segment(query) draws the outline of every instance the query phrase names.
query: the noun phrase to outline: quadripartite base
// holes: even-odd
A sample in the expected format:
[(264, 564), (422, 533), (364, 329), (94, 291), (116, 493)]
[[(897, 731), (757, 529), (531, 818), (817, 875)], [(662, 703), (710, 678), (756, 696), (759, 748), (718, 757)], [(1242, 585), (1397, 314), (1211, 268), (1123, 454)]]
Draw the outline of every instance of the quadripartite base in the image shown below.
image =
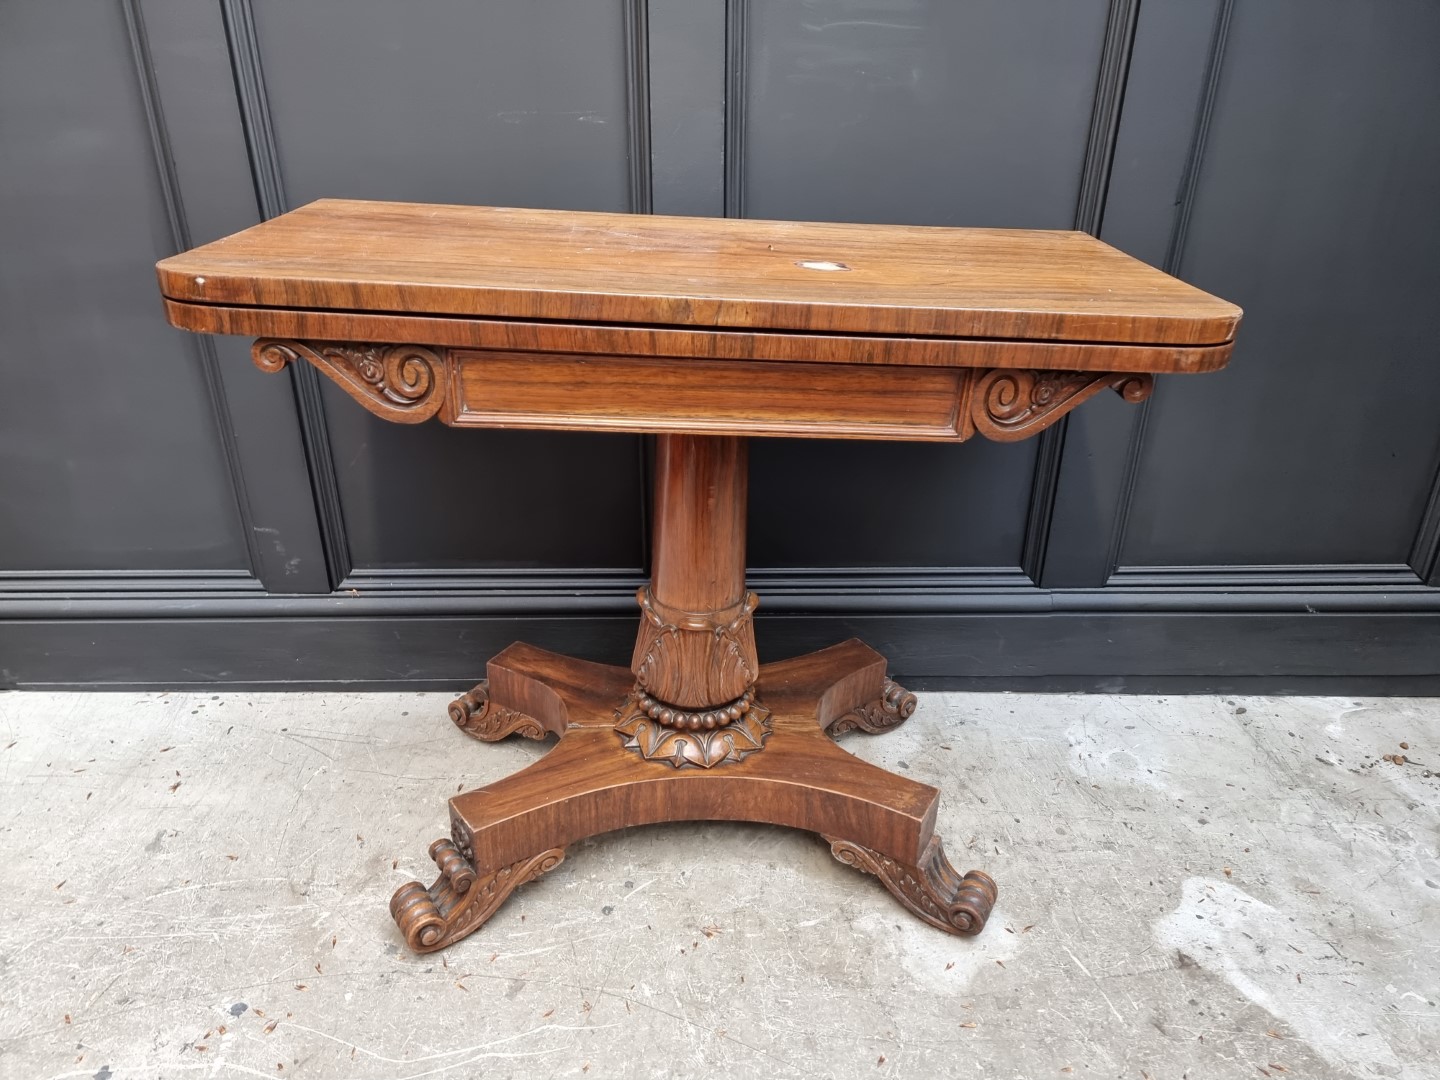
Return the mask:
[(864, 762), (834, 744), (833, 736), (858, 728), (871, 733), (888, 731), (914, 712), (915, 698), (886, 678), (884, 657), (855, 640), (761, 669), (755, 700), (769, 728), (761, 749), (708, 766), (683, 760), (650, 760), (640, 754), (617, 722), (634, 712), (635, 688), (630, 670), (572, 659), (518, 643), (490, 661), (487, 681), (451, 705), (452, 719), (479, 739), (557, 734), (561, 739), (543, 758), (508, 778), (450, 799), (451, 835), (430, 846), (440, 877), (428, 888), (417, 880), (399, 888), (390, 908), (410, 948), (424, 952), (442, 948), (479, 928), (516, 888), (557, 866), (569, 845), (585, 837), (638, 825), (687, 820), (761, 821), (820, 833), (838, 860), (876, 876), (915, 916), (951, 933), (974, 934), (982, 930), (995, 899), (995, 883), (979, 870), (960, 875), (950, 864), (933, 830), (939, 791)]

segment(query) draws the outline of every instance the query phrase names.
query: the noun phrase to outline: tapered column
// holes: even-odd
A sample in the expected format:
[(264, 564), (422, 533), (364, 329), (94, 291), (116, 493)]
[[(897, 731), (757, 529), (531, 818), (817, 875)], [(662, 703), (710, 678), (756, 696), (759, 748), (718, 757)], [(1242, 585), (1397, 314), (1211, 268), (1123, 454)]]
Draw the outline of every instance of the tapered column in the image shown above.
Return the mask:
[[(756, 599), (744, 583), (747, 480), (747, 445), (742, 438), (666, 434), (658, 438), (654, 507), (655, 516), (652, 581), (638, 593), (643, 615), (632, 662), (638, 690), (630, 720), (646, 718), (669, 730), (714, 733), (742, 720), (751, 710), (758, 669), (752, 619)], [(664, 756), (670, 757), (675, 745), (667, 744)]]
[(664, 605), (692, 612), (711, 612), (729, 608), (743, 601), (744, 592), (748, 444), (739, 437), (664, 435), (657, 438), (654, 501), (654, 541), (651, 596)]

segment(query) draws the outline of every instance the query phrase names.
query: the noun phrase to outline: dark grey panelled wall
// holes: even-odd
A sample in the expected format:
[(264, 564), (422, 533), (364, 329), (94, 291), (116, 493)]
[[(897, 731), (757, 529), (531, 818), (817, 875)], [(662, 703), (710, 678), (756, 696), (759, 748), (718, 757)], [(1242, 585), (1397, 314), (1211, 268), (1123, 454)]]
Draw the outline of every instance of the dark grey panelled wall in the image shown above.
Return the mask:
[(481, 0), (50, 0), (0, 8), (0, 686), (359, 685), (458, 687), (479, 678), (486, 656), (517, 637), (595, 658), (625, 659), (634, 629), (632, 592), (646, 569), (648, 440), (634, 437), (408, 428), (381, 423), (308, 372), (261, 376), (240, 341), (191, 337), (163, 325), (151, 267), (157, 258), (324, 195), (720, 215), (1084, 229), (1248, 309), (1233, 367), (1213, 377), (1165, 379), (1144, 408), (1098, 399), (1040, 440), (943, 446), (757, 440), (752, 450), (751, 576), (764, 604), (762, 651), (778, 657), (858, 633), (891, 656), (895, 672), (920, 686), (1417, 691), (1440, 690), (1440, 367), (1433, 329), (1440, 277), (1440, 6), (1355, 0)]

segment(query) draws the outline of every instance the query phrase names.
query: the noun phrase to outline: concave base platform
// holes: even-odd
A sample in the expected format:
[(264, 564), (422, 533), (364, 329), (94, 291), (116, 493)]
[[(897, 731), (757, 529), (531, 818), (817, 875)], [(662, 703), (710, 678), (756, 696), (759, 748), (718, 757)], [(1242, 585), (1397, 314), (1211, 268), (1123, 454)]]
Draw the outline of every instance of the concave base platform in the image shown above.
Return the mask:
[(538, 739), (554, 733), (560, 740), (547, 755), (509, 778), (450, 798), (451, 835), (430, 846), (441, 874), (432, 886), (411, 881), (395, 892), (390, 909), (410, 948), (423, 953), (443, 948), (480, 927), (516, 888), (560, 864), (567, 845), (590, 836), (638, 825), (691, 820), (758, 821), (812, 831), (828, 840), (837, 859), (876, 876), (916, 916), (952, 934), (975, 934), (983, 928), (996, 898), (996, 884), (980, 870), (959, 875), (947, 860), (933, 826), (940, 791), (863, 762), (834, 744), (831, 737), (855, 729), (876, 733), (892, 729), (914, 712), (915, 697), (886, 678), (884, 657), (855, 639), (820, 652), (761, 667), (754, 699), (769, 714), (763, 748), (705, 769), (688, 762), (683, 749), (671, 760), (642, 757), (633, 737), (616, 729), (629, 712), (635, 678), (630, 669), (585, 662), (516, 643), (489, 662), (486, 682), (451, 705), (451, 717), (467, 733), (490, 742), (514, 733)]

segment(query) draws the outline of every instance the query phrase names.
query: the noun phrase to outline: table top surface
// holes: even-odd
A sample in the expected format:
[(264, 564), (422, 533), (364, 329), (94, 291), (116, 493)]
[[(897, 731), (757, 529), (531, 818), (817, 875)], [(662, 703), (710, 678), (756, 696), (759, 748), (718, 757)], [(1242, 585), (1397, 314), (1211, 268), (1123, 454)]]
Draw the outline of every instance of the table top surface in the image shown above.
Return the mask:
[(544, 320), (590, 324), (1087, 343), (1210, 346), (1231, 342), (1241, 310), (1080, 232), (949, 228), (697, 218), (325, 199), (157, 264), (163, 295), (180, 304), (308, 311)]

